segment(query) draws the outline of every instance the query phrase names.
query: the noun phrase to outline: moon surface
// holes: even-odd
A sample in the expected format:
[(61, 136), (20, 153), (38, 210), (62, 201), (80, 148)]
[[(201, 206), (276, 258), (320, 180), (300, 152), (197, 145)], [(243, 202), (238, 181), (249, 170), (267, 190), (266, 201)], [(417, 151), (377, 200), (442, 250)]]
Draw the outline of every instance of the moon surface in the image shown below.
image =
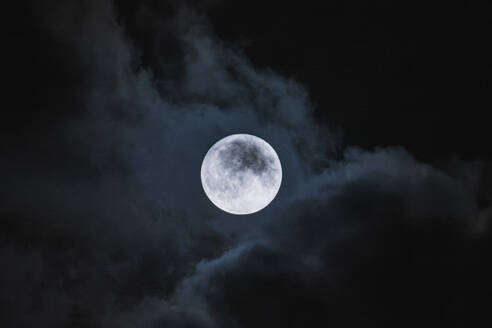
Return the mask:
[(282, 176), (282, 169), (280, 161), (275, 151), (267, 142), (260, 138), (249, 134), (234, 134), (221, 139), (211, 147), (205, 156), (201, 168), (201, 180), (204, 191), (213, 204), (224, 211), (232, 214), (241, 215), (254, 213), (266, 207), (276, 196), (281, 184)]

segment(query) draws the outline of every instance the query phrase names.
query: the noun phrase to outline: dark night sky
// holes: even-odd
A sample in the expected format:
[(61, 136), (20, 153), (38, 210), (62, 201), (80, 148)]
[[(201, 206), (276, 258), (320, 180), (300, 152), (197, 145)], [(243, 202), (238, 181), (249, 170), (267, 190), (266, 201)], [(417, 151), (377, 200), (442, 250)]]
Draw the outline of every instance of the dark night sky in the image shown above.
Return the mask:
[[(473, 327), (490, 325), (492, 230), (492, 139), (490, 135), (491, 53), (489, 49), (491, 7), (447, 2), (400, 4), (349, 1), (281, 3), (260, 1), (46, 0), (5, 6), (2, 76), (7, 83), (0, 122), (0, 327), (239, 327), (414, 327), (418, 325)], [(244, 217), (225, 214), (209, 203), (200, 185), (199, 170), (204, 154), (215, 141), (232, 133), (250, 133), (264, 138), (277, 150), (285, 173), (278, 197), (264, 211)]]

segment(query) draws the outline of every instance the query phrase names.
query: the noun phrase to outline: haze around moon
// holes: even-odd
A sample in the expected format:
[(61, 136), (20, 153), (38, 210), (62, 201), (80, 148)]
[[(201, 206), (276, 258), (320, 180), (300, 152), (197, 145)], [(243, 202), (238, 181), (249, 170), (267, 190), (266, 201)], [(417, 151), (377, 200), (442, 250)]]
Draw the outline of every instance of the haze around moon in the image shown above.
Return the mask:
[(201, 168), (201, 181), (205, 193), (212, 203), (225, 212), (238, 215), (251, 214), (259, 211), (266, 207), (276, 196), (280, 187), (282, 178), (282, 169), (280, 161), (275, 151), (267, 142), (260, 138), (249, 134), (234, 134), (221, 139), (211, 147), (205, 156)]

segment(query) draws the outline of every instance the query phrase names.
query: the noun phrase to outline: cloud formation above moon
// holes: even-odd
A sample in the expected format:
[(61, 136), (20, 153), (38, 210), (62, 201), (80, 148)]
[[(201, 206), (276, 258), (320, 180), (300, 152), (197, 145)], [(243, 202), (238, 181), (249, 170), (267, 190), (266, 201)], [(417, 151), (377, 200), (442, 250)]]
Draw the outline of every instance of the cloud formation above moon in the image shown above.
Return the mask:
[[(431, 314), (426, 322), (443, 325), (461, 322), (485, 317), (486, 305), (477, 301), (476, 295), (488, 296), (491, 285), (488, 275), (476, 277), (474, 271), (490, 272), (490, 204), (481, 200), (488, 191), (481, 174), (487, 166), (482, 163), (460, 163), (443, 169), (422, 163), (400, 147), (379, 148), (371, 151), (353, 147), (341, 148), (338, 136), (313, 121), (311, 103), (306, 90), (295, 81), (252, 66), (245, 57), (221, 43), (201, 16), (186, 8), (173, 17), (155, 17), (144, 11), (135, 14), (155, 32), (148, 37), (167, 44), (178, 53), (154, 54), (159, 59), (152, 68), (140, 64), (140, 50), (125, 33), (124, 22), (110, 1), (90, 1), (86, 3), (55, 1), (56, 13), (41, 7), (39, 21), (47, 38), (57, 45), (55, 55), (46, 48), (44, 56), (69, 56), (67, 68), (80, 82), (67, 90), (70, 106), (46, 96), (38, 101), (47, 113), (57, 105), (52, 123), (37, 130), (2, 158), (0, 253), (0, 315), (2, 326), (91, 327), (260, 327), (313, 326), (317, 323), (356, 326), (376, 324), (402, 327), (418, 325), (425, 314)], [(261, 136), (273, 144), (281, 160), (284, 173), (281, 192), (270, 206), (245, 220), (233, 220), (210, 206), (197, 178), (203, 156), (214, 141), (239, 131)], [(454, 283), (461, 280), (469, 282), (465, 286)], [(437, 306), (442, 312), (432, 312)]]

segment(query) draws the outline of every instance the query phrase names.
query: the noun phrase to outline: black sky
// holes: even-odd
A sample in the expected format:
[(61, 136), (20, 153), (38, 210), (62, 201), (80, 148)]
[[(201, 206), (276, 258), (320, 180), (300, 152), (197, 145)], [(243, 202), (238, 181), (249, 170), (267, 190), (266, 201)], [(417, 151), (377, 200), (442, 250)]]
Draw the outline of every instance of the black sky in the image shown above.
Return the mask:
[(453, 2), (437, 2), (402, 5), (390, 2), (375, 4), (353, 1), (322, 3), (301, 5), (297, 3), (280, 6), (259, 2), (233, 2), (218, 7), (210, 14), (220, 36), (231, 42), (244, 42), (245, 52), (254, 63), (262, 67), (269, 67), (300, 80), (307, 86), (317, 106), (316, 117), (330, 123), (343, 126), (346, 143), (366, 146), (401, 144), (423, 159), (436, 160), (451, 156), (464, 156), (472, 158), (490, 157), (491, 138), (487, 136), (491, 66), (488, 60), (491, 54), (486, 41), (490, 32), (489, 8)]
[[(488, 45), (491, 7), (451, 2), (399, 4), (350, 1), (279, 3), (259, 1), (51, 0), (13, 3), (5, 8), (2, 73), (6, 85), (0, 127), (0, 327), (413, 327), (420, 325), (471, 327), (490, 326), (492, 186), (490, 122), (491, 53)], [(212, 205), (202, 191), (198, 174), (204, 154), (215, 141), (232, 133), (250, 133), (266, 139), (278, 152), (285, 175), (277, 198), (266, 209), (254, 215), (237, 217), (223, 213)]]

